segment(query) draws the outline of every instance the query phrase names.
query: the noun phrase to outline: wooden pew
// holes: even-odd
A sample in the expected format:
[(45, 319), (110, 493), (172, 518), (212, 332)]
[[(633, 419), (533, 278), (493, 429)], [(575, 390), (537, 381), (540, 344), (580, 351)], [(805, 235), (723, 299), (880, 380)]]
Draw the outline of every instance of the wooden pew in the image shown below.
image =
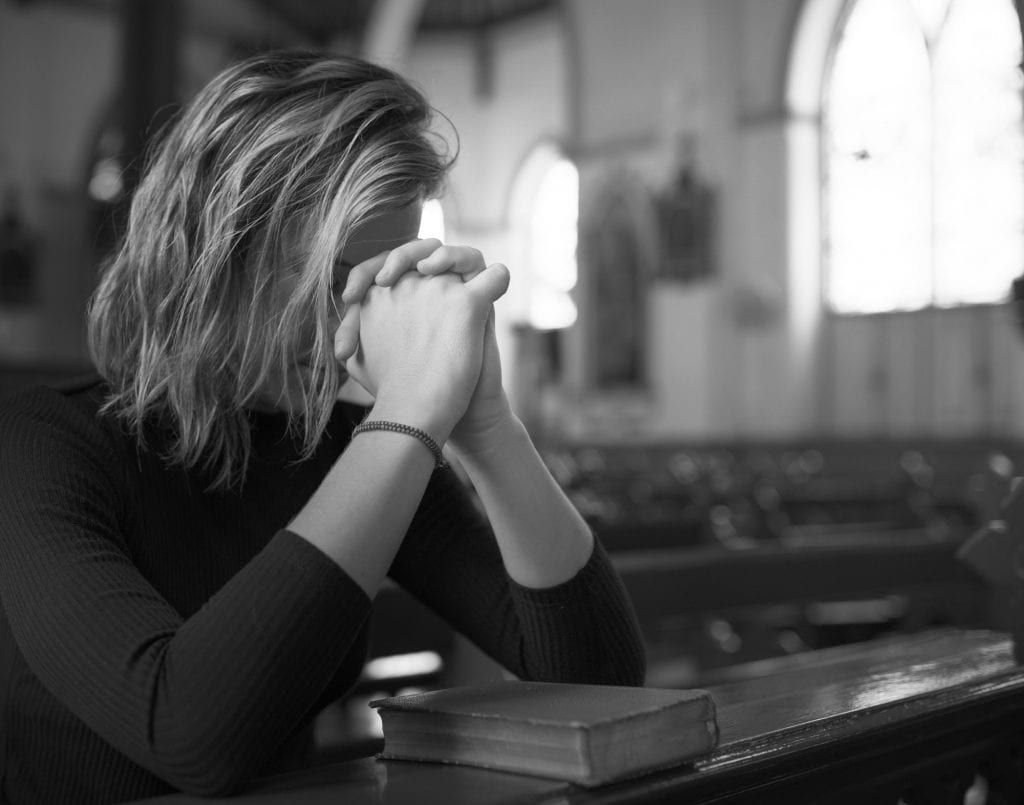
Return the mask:
[[(422, 805), (429, 802), (450, 805), (620, 805), (627, 803), (805, 804), (862, 805), (866, 803), (962, 805), (967, 789), (987, 790), (988, 802), (1024, 802), (1024, 670), (1015, 663), (1010, 639), (992, 632), (947, 630), (828, 650), (782, 662), (759, 677), (711, 688), (719, 708), (721, 739), (716, 751), (692, 764), (591, 790), (541, 778), (439, 764), (363, 759), (263, 779), (233, 802), (272, 805), (346, 802), (352, 805)], [(150, 805), (200, 803), (200, 798), (178, 795), (148, 799)]]
[(870, 638), (891, 631), (911, 632), (939, 625), (986, 626), (994, 623), (989, 591), (978, 576), (957, 559), (958, 541), (937, 541), (924, 532), (914, 530), (876, 534), (848, 534), (834, 541), (799, 540), (795, 545), (764, 545), (744, 550), (712, 548), (621, 552), (610, 555), (634, 604), (648, 650), (648, 683), (669, 687), (703, 684), (725, 665)]
[(846, 440), (822, 439), (813, 443), (783, 442), (565, 445), (547, 448), (544, 455), (555, 476), (591, 524), (612, 548), (645, 548), (720, 543), (728, 544), (778, 538), (791, 526), (827, 526), (859, 523), (862, 529), (925, 527), (934, 532), (964, 536), (990, 517), (993, 505), (1005, 492), (1006, 482), (1024, 466), (1024, 445), (995, 439)]
[(621, 575), (641, 620), (765, 605), (847, 599), (935, 588), (985, 595), (985, 589), (978, 577), (956, 559), (957, 542), (933, 540), (918, 530), (900, 534), (864, 535), (864, 540), (845, 540), (836, 545), (809, 545), (798, 547), (767, 545), (739, 551), (719, 548), (619, 552), (612, 554), (612, 562)]

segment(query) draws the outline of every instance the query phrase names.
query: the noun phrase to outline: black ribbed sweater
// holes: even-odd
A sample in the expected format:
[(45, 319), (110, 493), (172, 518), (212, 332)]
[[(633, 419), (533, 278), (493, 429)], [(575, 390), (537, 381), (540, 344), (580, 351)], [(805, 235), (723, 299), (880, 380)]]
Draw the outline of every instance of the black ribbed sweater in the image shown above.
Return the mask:
[[(97, 377), (57, 389), (35, 388), (0, 401), (0, 754), (3, 797), (11, 803), (108, 803), (182, 790), (207, 795), (232, 793), (279, 762), (290, 739), (299, 740), (318, 711), (347, 692), (365, 661), (367, 619), (372, 603), (358, 585), (328, 557), (286, 528), (345, 447), (364, 409), (339, 403), (313, 458), (300, 462), (281, 415), (252, 414), (255, 454), (242, 492), (208, 493), (199, 474), (165, 466), (154, 444), (142, 452), (111, 418), (96, 414), (106, 389)], [(557, 587), (537, 590), (520, 587), (506, 575), (492, 534), (451, 470), (435, 471), (389, 575), (512, 672), (525, 679), (641, 685), (644, 659), (636, 622), (621, 585), (599, 545), (578, 575)]]

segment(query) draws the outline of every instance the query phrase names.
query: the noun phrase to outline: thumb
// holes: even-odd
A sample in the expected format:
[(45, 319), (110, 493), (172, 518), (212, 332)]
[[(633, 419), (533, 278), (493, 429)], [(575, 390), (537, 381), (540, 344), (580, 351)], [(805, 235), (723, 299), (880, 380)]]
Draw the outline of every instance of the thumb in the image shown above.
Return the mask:
[(466, 282), (467, 289), (471, 290), (475, 296), (488, 302), (493, 302), (502, 296), (508, 289), (510, 281), (510, 272), (504, 264), (494, 263), (478, 273)]
[(358, 303), (349, 304), (335, 334), (334, 343), (334, 351), (336, 360), (343, 363), (356, 352), (359, 341), (360, 307)]

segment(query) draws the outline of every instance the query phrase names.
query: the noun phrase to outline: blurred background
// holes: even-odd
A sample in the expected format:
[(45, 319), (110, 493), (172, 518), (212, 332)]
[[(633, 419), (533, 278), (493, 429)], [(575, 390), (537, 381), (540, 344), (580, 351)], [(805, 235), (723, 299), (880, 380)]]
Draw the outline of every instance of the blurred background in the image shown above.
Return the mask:
[[(1012, 287), (1024, 269), (1024, 183), (1020, 9), (1003, 0), (0, 0), (0, 393), (87, 369), (82, 313), (101, 260), (113, 245), (148, 136), (227, 62), (262, 49), (305, 44), (365, 56), (397, 68), (419, 84), (459, 132), (461, 152), (445, 194), (426, 209), (424, 232), (476, 247), (511, 268), (513, 285), (497, 311), (507, 388), (556, 477), (611, 550), (639, 609), (655, 685), (693, 684), (747, 664), (900, 630), (997, 623), (987, 592), (955, 560), (956, 547), (995, 512), (1024, 455), (1024, 343)], [(467, 679), (481, 669), (427, 613), (416, 645), (390, 640), (387, 619), (408, 625), (407, 603), (381, 595), (376, 655), (414, 657), (412, 664), (368, 668), (368, 678), (428, 682), (457, 667)]]
[(462, 151), (446, 194), (428, 213), (426, 225), (511, 266), (514, 286), (499, 312), (509, 390), (539, 439), (784, 438), (799, 436), (1018, 436), (1024, 429), (1024, 366), (1008, 298), (1011, 282), (1024, 269), (1020, 25), (1012, 0), (473, 0), (2, 0), (0, 6), (0, 173), (4, 260), (0, 286), (0, 387), (83, 366), (82, 308), (94, 282), (97, 263), (114, 242), (116, 211), (131, 188), (146, 138), (225, 63), (263, 48), (308, 44), (364, 55), (397, 67), (414, 79), (458, 129)]

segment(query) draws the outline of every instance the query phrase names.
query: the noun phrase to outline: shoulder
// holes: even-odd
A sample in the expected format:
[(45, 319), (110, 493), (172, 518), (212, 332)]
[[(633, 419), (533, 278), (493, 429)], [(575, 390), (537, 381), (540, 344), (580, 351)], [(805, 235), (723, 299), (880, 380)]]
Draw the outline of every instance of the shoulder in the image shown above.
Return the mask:
[(93, 373), (50, 386), (36, 386), (0, 397), (0, 470), (10, 469), (12, 462), (21, 466), (68, 459), (70, 455), (91, 456), (99, 463), (108, 465), (111, 458), (119, 459), (123, 442), (116, 422), (99, 411), (106, 396), (107, 388), (103, 380)]
[(0, 397), (0, 426), (24, 426), (45, 428), (47, 424), (59, 426), (66, 424), (99, 421), (99, 410), (105, 395), (106, 386), (100, 377), (93, 373), (52, 385), (37, 385)]

